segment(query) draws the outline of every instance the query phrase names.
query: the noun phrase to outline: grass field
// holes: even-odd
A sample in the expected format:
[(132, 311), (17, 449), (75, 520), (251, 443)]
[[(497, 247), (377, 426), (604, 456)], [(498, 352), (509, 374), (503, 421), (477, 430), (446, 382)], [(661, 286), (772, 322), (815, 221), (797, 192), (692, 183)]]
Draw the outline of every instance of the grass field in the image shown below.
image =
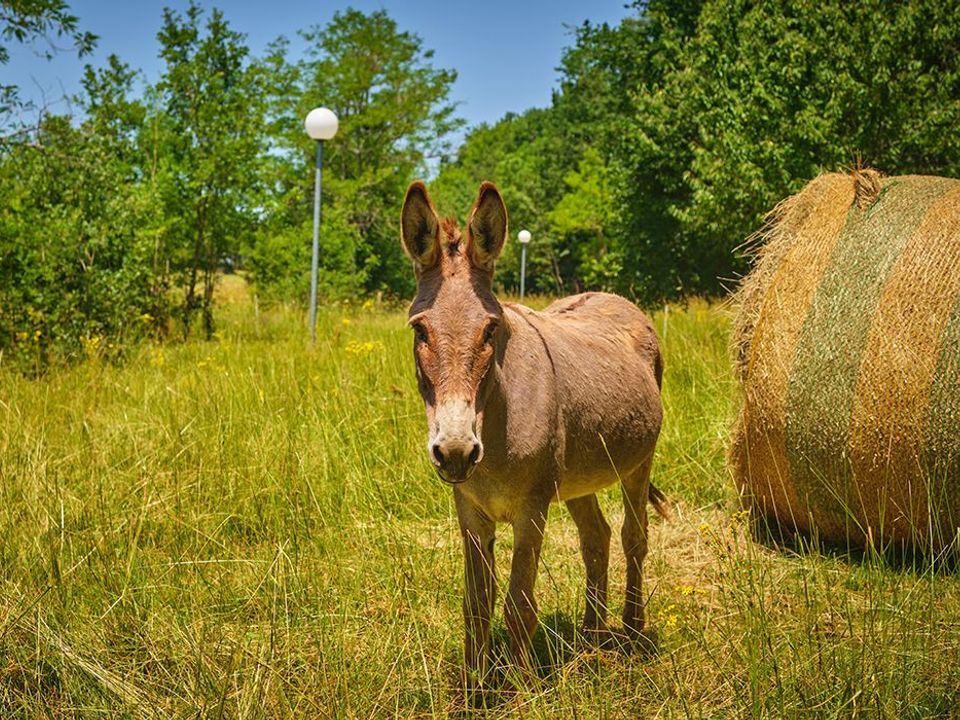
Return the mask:
[[(413, 376), (409, 332), (401, 312), (372, 306), (322, 311), (317, 348), (306, 345), (302, 315), (280, 309), (258, 313), (240, 291), (228, 293), (218, 340), (142, 348), (122, 367), (96, 360), (29, 381), (0, 366), (0, 718), (81, 717), (432, 717), (461, 712), (457, 683), (462, 638), (460, 546), (450, 491), (431, 473), (424, 450), (425, 423)], [(583, 607), (584, 578), (573, 523), (562, 506), (551, 510), (538, 588), (542, 624), (535, 641), (540, 681), (524, 691), (491, 695), (488, 717), (960, 717), (960, 583), (953, 574), (887, 566), (881, 558), (778, 551), (754, 544), (736, 502), (724, 459), (737, 394), (726, 352), (728, 320), (725, 309), (696, 304), (654, 317), (665, 347), (665, 423), (653, 479), (677, 504), (673, 521), (653, 520), (646, 581), (648, 619), (660, 634), (659, 651), (649, 656), (590, 650), (574, 637)], [(614, 617), (622, 606), (623, 556), (615, 543), (611, 579)], [(622, 517), (618, 490), (610, 488), (601, 499), (615, 529)], [(496, 552), (502, 580), (509, 560), (510, 533), (503, 527)], [(506, 643), (500, 608), (493, 627), (498, 650)]]

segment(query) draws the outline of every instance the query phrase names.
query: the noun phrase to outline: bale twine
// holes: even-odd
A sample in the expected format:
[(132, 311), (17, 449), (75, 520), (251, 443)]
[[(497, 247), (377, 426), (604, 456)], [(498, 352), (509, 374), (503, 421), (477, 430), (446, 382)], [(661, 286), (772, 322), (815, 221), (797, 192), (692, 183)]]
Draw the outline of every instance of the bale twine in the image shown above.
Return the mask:
[(908, 544), (936, 551), (952, 543), (960, 526), (960, 180), (917, 176), (883, 178), (874, 170), (860, 170), (849, 175), (827, 174), (816, 179), (773, 211), (761, 233), (757, 263), (742, 285), (732, 341), (744, 396), (730, 455), (734, 474), (744, 499), (782, 528), (817, 534), (826, 541), (864, 545)]

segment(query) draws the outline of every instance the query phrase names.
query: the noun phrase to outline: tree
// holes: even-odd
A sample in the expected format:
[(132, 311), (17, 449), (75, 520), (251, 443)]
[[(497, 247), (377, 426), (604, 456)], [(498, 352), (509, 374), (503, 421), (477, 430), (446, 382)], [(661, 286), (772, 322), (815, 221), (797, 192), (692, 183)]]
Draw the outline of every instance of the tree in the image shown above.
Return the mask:
[[(48, 57), (60, 49), (54, 42), (54, 38), (66, 38), (73, 43), (73, 48), (81, 57), (94, 49), (97, 38), (94, 34), (78, 30), (78, 18), (70, 13), (67, 3), (63, 0), (0, 0), (0, 66), (8, 63), (10, 57), (8, 43), (12, 41), (23, 44), (38, 38), (46, 38), (50, 49), (44, 54)], [(14, 120), (13, 115), (26, 109), (30, 106), (21, 100), (17, 86), (10, 84), (0, 84), (0, 150), (14, 142), (23, 140), (36, 126), (28, 126)]]
[(766, 211), (825, 169), (833, 170), (853, 164), (859, 157), (891, 174), (909, 172), (956, 174), (960, 169), (960, 144), (951, 129), (960, 119), (960, 9), (956, 2), (921, 2), (891, 5), (878, 0), (862, 3), (788, 1), (756, 4), (734, 0), (708, 0), (692, 23), (676, 23), (664, 7), (649, 6), (649, 19), (663, 27), (654, 56), (658, 72), (634, 91), (634, 112), (616, 156), (625, 235), (638, 239), (627, 261), (639, 294), (650, 297), (721, 293), (747, 264), (734, 250), (759, 226)]
[(569, 172), (563, 180), (568, 189), (547, 216), (551, 231), (560, 246), (566, 248), (574, 261), (575, 268), (572, 279), (577, 289), (589, 288), (609, 291), (617, 289), (623, 266), (623, 251), (612, 232), (613, 226), (613, 195), (609, 180), (609, 170), (596, 148), (588, 147), (575, 170)]
[[(530, 249), (528, 287), (537, 292), (562, 292), (604, 288), (630, 292), (630, 270), (624, 258), (636, 259), (631, 241), (623, 230), (616, 186), (621, 177), (617, 161), (625, 133), (633, 118), (635, 89), (646, 85), (656, 73), (656, 39), (662, 34), (644, 2), (637, 17), (626, 19), (617, 27), (585, 23), (573, 31), (573, 45), (564, 51), (560, 69), (563, 76), (549, 108), (530, 110), (518, 115), (510, 114), (491, 127), (482, 126), (469, 133), (454, 162), (443, 164), (436, 184), (441, 202), (460, 185), (469, 193), (482, 178), (496, 181), (505, 195), (513, 228), (528, 227), (535, 237)], [(498, 267), (498, 278), (505, 286), (516, 288), (519, 283), (519, 254), (514, 244), (508, 244)], [(457, 213), (470, 206), (465, 197), (456, 199)]]
[[(610, 252), (601, 268), (602, 285), (646, 302), (678, 294), (677, 265), (683, 260), (671, 241), (675, 236), (675, 221), (665, 208), (687, 191), (682, 181), (686, 167), (683, 143), (674, 142), (678, 124), (684, 120), (680, 115), (661, 127), (662, 136), (641, 135), (636, 132), (642, 99), (655, 94), (665, 75), (676, 64), (678, 55), (696, 33), (702, 0), (654, 0), (634, 3), (638, 15), (624, 19), (617, 27), (585, 24), (575, 30), (575, 44), (563, 54), (561, 90), (554, 95), (554, 107), (576, 143), (594, 148), (602, 160), (607, 202), (603, 231)], [(594, 269), (584, 267), (578, 274), (590, 278)], [(648, 144), (653, 144), (662, 154), (649, 153)], [(592, 264), (590, 255), (583, 259)]]
[(194, 315), (200, 310), (206, 337), (214, 333), (213, 296), (220, 261), (238, 253), (244, 234), (254, 232), (260, 200), (260, 161), (265, 145), (263, 130), (263, 79), (259, 66), (250, 62), (241, 35), (231, 29), (220, 11), (214, 10), (201, 31), (202, 8), (192, 2), (184, 16), (165, 8), (162, 28), (158, 34), (165, 71), (157, 87), (162, 107), (162, 117), (156, 120), (164, 128), (163, 193), (167, 216), (170, 220), (170, 257), (181, 276), (185, 296), (181, 308), (184, 335), (188, 335)]
[(397, 221), (406, 184), (426, 170), (426, 160), (447, 153), (449, 133), (461, 125), (448, 95), (456, 73), (431, 66), (432, 51), (424, 49), (420, 37), (400, 29), (384, 10), (367, 14), (350, 9), (336, 13), (329, 24), (299, 33), (308, 44), (306, 59), (292, 68), (281, 60), (287, 48), (284, 41), (274, 44), (268, 62), (274, 82), (273, 128), (275, 145), (289, 161), (274, 167), (274, 185), (279, 187), (267, 225), (251, 252), (251, 270), (261, 289), (278, 291), (278, 276), (296, 277), (295, 286), (287, 285), (284, 292), (305, 298), (306, 275), (296, 269), (308, 267), (314, 150), (313, 142), (303, 132), (302, 119), (316, 105), (329, 106), (340, 118), (340, 133), (324, 147), (324, 201), (321, 263), (321, 290), (331, 296), (378, 291), (405, 294), (411, 287), (410, 271), (397, 242)]
[(165, 313), (165, 299), (155, 279), (155, 230), (160, 221), (155, 200), (144, 185), (129, 182), (129, 166), (117, 158), (114, 147), (86, 127), (73, 128), (67, 117), (47, 116), (36, 133), (37, 145), (18, 144), (0, 159), (0, 352), (27, 371), (38, 372), (55, 360), (105, 353), (116, 356), (125, 342), (154, 332)]

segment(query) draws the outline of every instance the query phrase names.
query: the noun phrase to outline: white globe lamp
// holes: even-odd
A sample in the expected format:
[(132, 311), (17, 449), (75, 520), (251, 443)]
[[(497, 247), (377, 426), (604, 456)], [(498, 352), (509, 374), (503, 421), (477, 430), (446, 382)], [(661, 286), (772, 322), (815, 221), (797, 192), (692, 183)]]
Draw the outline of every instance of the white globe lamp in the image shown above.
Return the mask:
[(317, 292), (318, 278), (319, 234), (321, 212), (321, 202), (322, 162), (324, 142), (331, 139), (336, 135), (339, 123), (336, 114), (327, 108), (319, 107), (310, 111), (304, 120), (304, 127), (309, 137), (316, 141), (315, 183), (313, 236), (311, 270), (310, 316), (309, 316), (311, 343), (315, 345), (316, 339)]
[(520, 288), (520, 299), (523, 300), (525, 292), (525, 269), (526, 251), (527, 245), (531, 239), (531, 234), (528, 230), (524, 229), (518, 232), (517, 238), (521, 245), (521, 265)]
[(317, 141), (324, 141), (332, 139), (337, 134), (339, 123), (336, 114), (327, 108), (323, 107), (312, 109), (308, 114), (304, 123), (305, 129), (308, 135), (313, 139)]

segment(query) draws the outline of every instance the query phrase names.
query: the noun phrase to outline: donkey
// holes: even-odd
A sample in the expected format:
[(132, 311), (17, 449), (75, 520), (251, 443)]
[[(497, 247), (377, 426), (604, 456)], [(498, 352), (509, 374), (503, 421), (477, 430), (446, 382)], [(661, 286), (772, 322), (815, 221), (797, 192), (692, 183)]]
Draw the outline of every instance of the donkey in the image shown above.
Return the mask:
[(564, 501), (576, 525), (587, 578), (586, 607), (582, 632), (598, 640), (608, 634), (606, 619), (610, 531), (594, 493), (620, 479), (626, 515), (621, 534), (627, 564), (626, 597), (622, 623), (627, 637), (640, 638), (644, 625), (644, 604), (641, 586), (642, 566), (647, 550), (647, 499), (666, 517), (668, 501), (648, 480), (662, 417), (660, 393), (663, 366), (657, 337), (649, 319), (629, 301), (611, 294), (587, 293), (558, 300), (541, 313), (519, 304), (499, 303), (492, 290), (494, 266), (508, 235), (508, 214), (497, 188), (490, 182), (482, 183), (462, 234), (455, 221), (439, 219), (423, 182), (411, 183), (402, 208), (400, 240), (413, 265), (418, 289), (409, 311), (418, 384), (425, 406), (428, 429), (427, 453), (440, 478), (453, 487), (465, 557), (465, 665), (469, 684), (485, 676), (496, 587), (493, 556), (496, 522), (511, 523), (515, 543), (504, 615), (513, 659), (522, 669), (529, 670), (529, 645), (538, 621), (534, 587), (549, 504)]

